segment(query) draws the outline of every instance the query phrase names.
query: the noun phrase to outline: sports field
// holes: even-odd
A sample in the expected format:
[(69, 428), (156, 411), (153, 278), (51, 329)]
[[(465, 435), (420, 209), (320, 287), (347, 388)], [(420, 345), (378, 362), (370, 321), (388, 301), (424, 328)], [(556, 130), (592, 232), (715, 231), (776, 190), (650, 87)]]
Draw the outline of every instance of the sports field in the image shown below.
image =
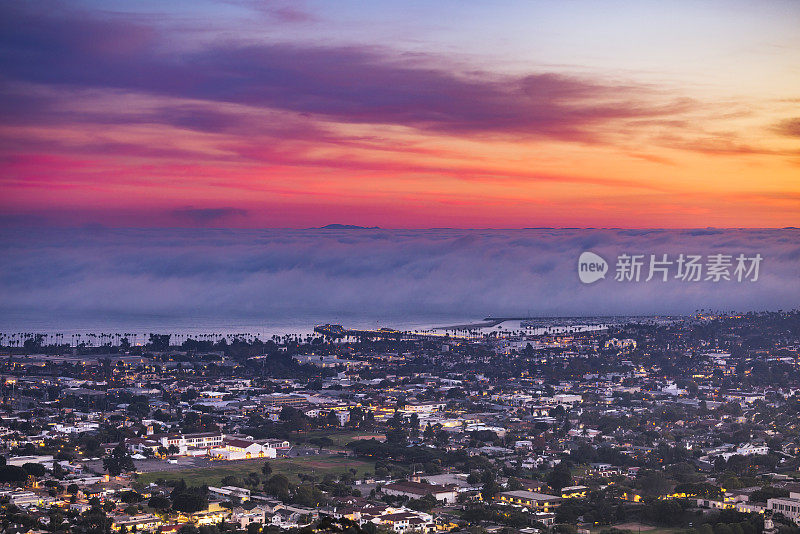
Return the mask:
[(684, 531), (687, 529), (680, 528), (660, 527), (634, 522), (628, 522), (611, 526), (594, 527), (590, 530), (592, 534), (597, 534), (604, 530), (612, 528), (630, 532), (632, 534), (676, 534)]
[[(193, 468), (149, 472), (138, 475), (137, 484), (145, 485), (162, 479), (167, 481), (184, 479), (189, 486), (211, 485), (220, 485), (221, 480), (227, 476), (245, 477), (253, 471), (261, 476), (261, 468), (265, 461), (264, 459), (255, 459), (229, 462), (220, 461), (209, 467)], [(283, 458), (267, 460), (272, 468), (272, 474), (285, 474), (291, 483), (299, 483), (298, 474), (312, 474), (322, 478), (326, 473), (340, 474), (351, 469), (356, 469), (356, 477), (360, 477), (366, 472), (373, 473), (375, 467), (374, 463), (338, 456), (317, 455), (294, 458)]]
[(312, 443), (313, 438), (330, 438), (333, 447), (344, 447), (348, 442), (374, 438), (381, 441), (385, 441), (385, 434), (363, 431), (332, 432), (325, 430), (316, 430), (307, 432), (295, 433), (290, 440), (293, 444), (298, 443)]

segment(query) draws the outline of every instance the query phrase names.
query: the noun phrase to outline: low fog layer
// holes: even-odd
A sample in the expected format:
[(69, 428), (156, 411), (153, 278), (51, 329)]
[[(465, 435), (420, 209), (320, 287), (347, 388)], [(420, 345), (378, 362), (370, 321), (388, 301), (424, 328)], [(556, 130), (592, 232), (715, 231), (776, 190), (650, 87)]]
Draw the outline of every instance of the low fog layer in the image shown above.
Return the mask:
[[(145, 316), (184, 320), (205, 317), (222, 321), (255, 320), (260, 322), (331, 318), (412, 320), (416, 318), (481, 317), (489, 315), (679, 314), (701, 309), (734, 310), (792, 309), (800, 304), (800, 230), (269, 230), (121, 229), (89, 228), (71, 229), (2, 230), (0, 238), (4, 260), (0, 265), (0, 316), (4, 329), (13, 329), (22, 318), (108, 323), (116, 318)], [(759, 281), (646, 282), (646, 263), (639, 283), (614, 281), (614, 262), (620, 253), (676, 254), (762, 254)], [(588, 249), (609, 260), (609, 276), (591, 285), (580, 284), (577, 274), (577, 257)]]

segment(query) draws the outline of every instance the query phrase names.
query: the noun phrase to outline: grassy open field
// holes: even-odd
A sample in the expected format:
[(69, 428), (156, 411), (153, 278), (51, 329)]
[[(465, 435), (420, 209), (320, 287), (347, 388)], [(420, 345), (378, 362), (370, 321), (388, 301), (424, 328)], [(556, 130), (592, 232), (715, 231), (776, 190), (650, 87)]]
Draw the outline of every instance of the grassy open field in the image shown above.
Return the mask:
[(603, 530), (614, 528), (621, 530), (625, 530), (629, 531), (633, 534), (639, 534), (640, 531), (643, 534), (675, 534), (686, 529), (678, 528), (659, 527), (633, 522), (629, 522), (621, 524), (617, 524), (610, 527), (609, 526), (595, 527), (591, 529), (592, 534), (597, 534)]
[(306, 432), (295, 433), (290, 440), (293, 443), (309, 443), (311, 439), (325, 437), (330, 438), (334, 446), (339, 447), (343, 447), (348, 443), (354, 440), (375, 438), (381, 440), (385, 440), (385, 434), (363, 431), (332, 432), (329, 430), (318, 430)]
[[(170, 481), (184, 479), (189, 486), (212, 485), (219, 485), (222, 479), (227, 476), (246, 477), (250, 472), (255, 472), (261, 475), (261, 468), (265, 460), (260, 459), (227, 462), (221, 461), (210, 467), (193, 468), (165, 471), (157, 471), (139, 474), (136, 483), (144, 485), (160, 480)], [(352, 468), (357, 470), (357, 477), (366, 472), (374, 473), (374, 463), (337, 456), (318, 455), (305, 457), (272, 459), (268, 460), (273, 470), (273, 474), (284, 474), (293, 483), (299, 483), (298, 474), (313, 474), (321, 477), (328, 473), (340, 474)]]

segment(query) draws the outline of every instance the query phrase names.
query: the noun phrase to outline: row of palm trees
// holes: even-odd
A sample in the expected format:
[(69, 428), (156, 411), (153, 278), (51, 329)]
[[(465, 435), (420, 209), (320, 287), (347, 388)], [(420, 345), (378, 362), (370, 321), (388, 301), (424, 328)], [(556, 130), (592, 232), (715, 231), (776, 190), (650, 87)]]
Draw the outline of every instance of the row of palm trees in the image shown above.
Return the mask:
[[(149, 334), (140, 334), (127, 332), (121, 333), (46, 333), (42, 334), (30, 332), (0, 333), (0, 346), (19, 347), (24, 345), (27, 340), (38, 339), (42, 346), (62, 345), (95, 347), (104, 346), (121, 346), (124, 339), (131, 345), (145, 344), (149, 339)], [(265, 339), (262, 334), (242, 333), (177, 333), (170, 336), (171, 346), (179, 346), (188, 340), (216, 343), (224, 340), (229, 343), (237, 341), (249, 343), (256, 343)], [(531, 327), (518, 330), (506, 330), (498, 326), (496, 331), (487, 333), (485, 329), (459, 328), (447, 331), (460, 337), (477, 338), (488, 336), (504, 335), (519, 336), (530, 333)], [(312, 334), (298, 334), (273, 335), (267, 339), (279, 344), (296, 343), (309, 343), (316, 337)], [(580, 332), (584, 328), (548, 326), (538, 329), (544, 334), (570, 334)], [(433, 333), (429, 330), (415, 330), (403, 332), (405, 334), (424, 335)], [(357, 337), (348, 336), (341, 341), (347, 342), (357, 340)]]
[[(21, 347), (29, 340), (36, 340), (40, 346), (59, 346), (68, 345), (73, 347), (82, 346), (94, 347), (107, 346), (121, 346), (126, 339), (130, 345), (145, 344), (149, 339), (149, 334), (140, 334), (127, 332), (121, 333), (75, 333), (71, 334), (53, 333), (15, 332), (10, 333), (0, 332), (0, 346), (15, 347)], [(224, 340), (230, 343), (237, 341), (249, 343), (256, 343), (264, 340), (261, 334), (243, 333), (199, 333), (193, 334), (179, 333), (170, 335), (171, 345), (178, 346), (189, 340), (202, 341), (216, 343)], [(310, 334), (285, 334), (283, 335), (273, 335), (267, 339), (279, 343), (310, 343), (315, 337)]]

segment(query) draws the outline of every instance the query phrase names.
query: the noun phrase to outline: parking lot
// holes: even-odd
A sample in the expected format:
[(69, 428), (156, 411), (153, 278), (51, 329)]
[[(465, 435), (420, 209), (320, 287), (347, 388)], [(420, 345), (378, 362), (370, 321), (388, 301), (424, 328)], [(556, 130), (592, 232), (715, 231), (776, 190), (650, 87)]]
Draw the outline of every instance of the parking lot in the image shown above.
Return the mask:
[[(192, 468), (207, 467), (212, 465), (212, 462), (205, 457), (179, 457), (174, 459), (178, 462), (174, 463), (158, 459), (134, 460), (136, 471), (143, 473), (157, 471), (171, 471)], [(106, 473), (103, 467), (102, 460), (92, 460), (83, 462), (87, 470), (97, 473)]]

